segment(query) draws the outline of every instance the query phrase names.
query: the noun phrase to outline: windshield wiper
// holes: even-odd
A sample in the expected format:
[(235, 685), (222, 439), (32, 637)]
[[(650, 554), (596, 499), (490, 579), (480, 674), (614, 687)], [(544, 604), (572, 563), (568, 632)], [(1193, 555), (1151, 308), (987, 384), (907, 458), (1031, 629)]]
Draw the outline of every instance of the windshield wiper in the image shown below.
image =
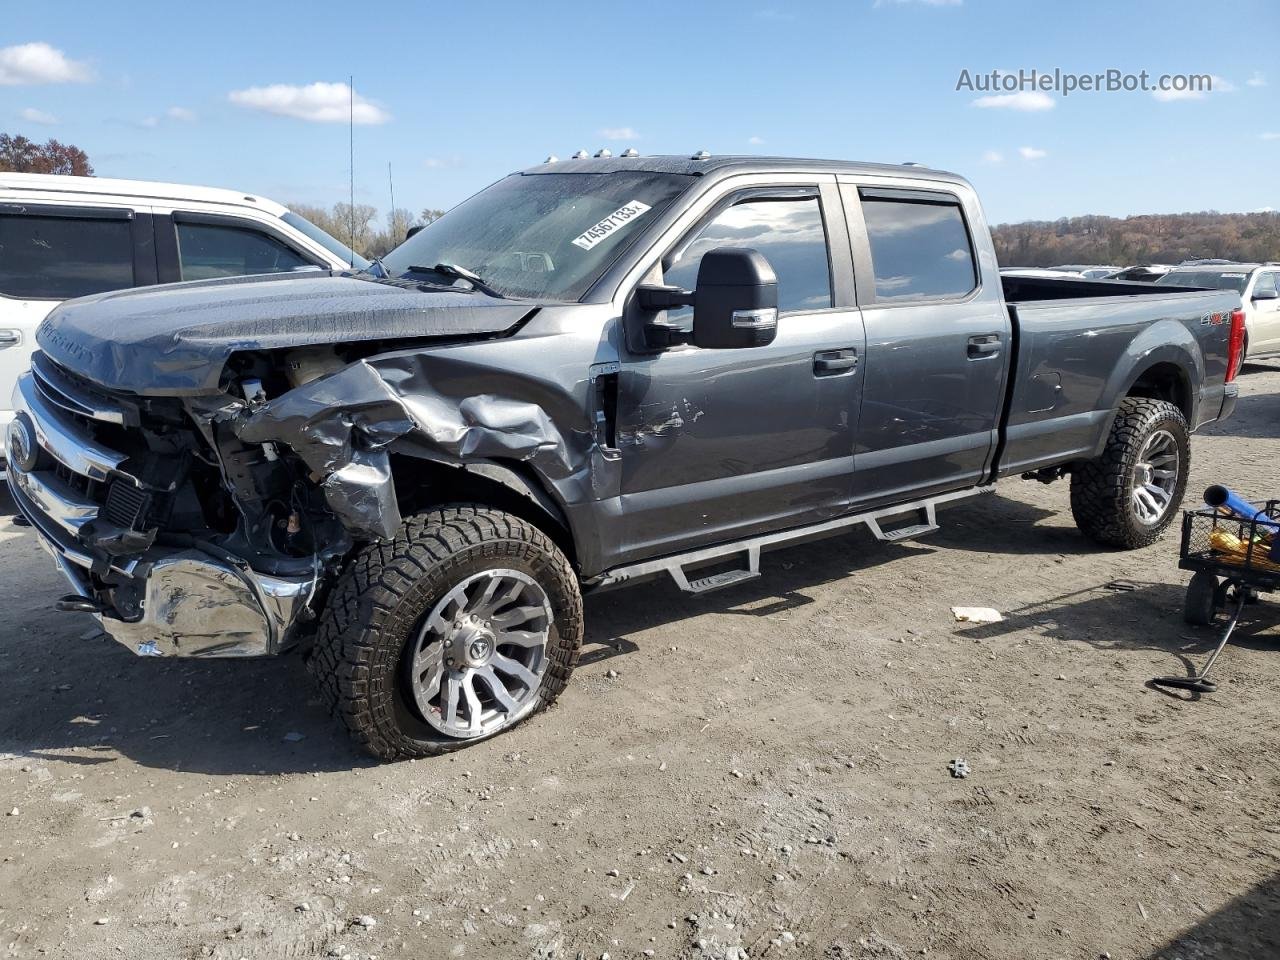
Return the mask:
[(417, 265), (411, 265), (406, 269), (411, 272), (425, 272), (434, 273), (466, 280), (476, 289), (492, 297), (506, 299), (502, 294), (485, 282), (480, 275), (469, 269), (455, 264), (442, 262), (430, 267)]

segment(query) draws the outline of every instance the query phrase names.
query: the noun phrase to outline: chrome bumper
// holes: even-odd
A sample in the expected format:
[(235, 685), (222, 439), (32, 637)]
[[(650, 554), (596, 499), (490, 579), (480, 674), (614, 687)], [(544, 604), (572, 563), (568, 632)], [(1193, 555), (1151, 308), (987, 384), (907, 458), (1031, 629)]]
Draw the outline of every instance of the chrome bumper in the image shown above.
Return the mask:
[[(98, 517), (101, 505), (78, 491), (54, 470), (24, 470), (19, 466), (26, 458), (12, 448), (14, 437), (7, 431), (5, 441), (9, 485), (14, 501), (77, 594), (107, 606), (114, 589), (124, 583), (139, 600), (140, 615), (124, 619), (113, 606), (94, 615), (106, 633), (141, 656), (243, 657), (276, 654), (292, 645), (292, 627), (314, 591), (315, 578), (289, 579), (262, 574), (195, 549), (154, 548), (136, 557), (114, 558), (88, 548), (77, 537), (81, 527)], [(93, 417), (81, 403), (71, 407), (67, 394), (29, 372), (20, 377), (12, 398), (15, 412), (26, 416), (40, 448), (70, 472), (98, 481), (128, 476), (120, 471), (127, 458), (96, 443), (71, 413)], [(104, 584), (100, 577), (112, 577), (114, 585)]]

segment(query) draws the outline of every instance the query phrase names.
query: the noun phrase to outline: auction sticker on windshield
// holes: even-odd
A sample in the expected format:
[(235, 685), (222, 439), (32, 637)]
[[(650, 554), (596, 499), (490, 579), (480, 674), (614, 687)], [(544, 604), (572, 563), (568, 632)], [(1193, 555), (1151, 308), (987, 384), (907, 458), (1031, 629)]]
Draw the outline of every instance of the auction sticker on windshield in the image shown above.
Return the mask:
[(572, 243), (585, 250), (589, 250), (607, 238), (614, 232), (636, 219), (651, 209), (648, 204), (634, 200), (625, 204), (574, 239)]

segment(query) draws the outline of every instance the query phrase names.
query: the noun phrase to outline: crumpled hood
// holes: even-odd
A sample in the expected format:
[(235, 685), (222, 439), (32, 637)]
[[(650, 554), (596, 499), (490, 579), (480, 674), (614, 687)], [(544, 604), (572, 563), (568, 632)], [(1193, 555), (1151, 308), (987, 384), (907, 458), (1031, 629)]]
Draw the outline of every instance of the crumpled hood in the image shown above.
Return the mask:
[(215, 393), (227, 359), (236, 352), (387, 339), (497, 335), (514, 328), (534, 307), (530, 303), (505, 301), (462, 290), (426, 291), (335, 274), (312, 273), (234, 278), (133, 289), (97, 295), (67, 302), (52, 311), (36, 332), (38, 345), (50, 358), (102, 386), (143, 395), (171, 396)]

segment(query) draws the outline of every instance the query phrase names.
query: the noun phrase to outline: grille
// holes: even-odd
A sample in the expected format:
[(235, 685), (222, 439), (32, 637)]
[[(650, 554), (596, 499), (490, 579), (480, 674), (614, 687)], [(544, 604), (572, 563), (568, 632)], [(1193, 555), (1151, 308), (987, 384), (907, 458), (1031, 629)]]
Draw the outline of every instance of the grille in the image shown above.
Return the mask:
[(148, 493), (125, 480), (117, 479), (110, 483), (101, 516), (104, 520), (121, 528), (140, 531), (145, 529), (147, 516), (151, 498)]

